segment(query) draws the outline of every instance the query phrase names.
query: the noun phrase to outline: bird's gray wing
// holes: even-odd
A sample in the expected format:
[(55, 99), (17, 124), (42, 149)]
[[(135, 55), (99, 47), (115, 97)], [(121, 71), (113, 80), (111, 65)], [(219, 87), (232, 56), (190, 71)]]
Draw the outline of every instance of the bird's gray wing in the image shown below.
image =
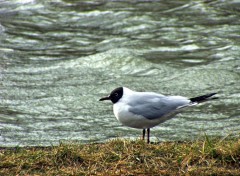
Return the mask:
[(145, 94), (141, 95), (133, 95), (136, 97), (132, 97), (132, 101), (128, 104), (130, 105), (129, 111), (135, 114), (144, 116), (146, 118), (151, 120), (154, 119), (160, 118), (168, 115), (174, 112), (179, 108), (185, 106), (186, 106), (191, 102), (187, 98), (179, 96), (165, 96), (158, 94)]

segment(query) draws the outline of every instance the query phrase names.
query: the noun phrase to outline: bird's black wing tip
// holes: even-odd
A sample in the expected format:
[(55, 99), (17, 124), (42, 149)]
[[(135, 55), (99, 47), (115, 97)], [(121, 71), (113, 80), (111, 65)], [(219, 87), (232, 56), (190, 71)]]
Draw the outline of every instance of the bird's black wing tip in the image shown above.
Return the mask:
[(205, 95), (204, 95), (192, 98), (190, 98), (191, 102), (199, 102), (197, 103), (203, 102), (209, 100), (218, 99), (218, 97), (211, 97), (213, 96), (217, 94), (218, 93), (210, 93)]

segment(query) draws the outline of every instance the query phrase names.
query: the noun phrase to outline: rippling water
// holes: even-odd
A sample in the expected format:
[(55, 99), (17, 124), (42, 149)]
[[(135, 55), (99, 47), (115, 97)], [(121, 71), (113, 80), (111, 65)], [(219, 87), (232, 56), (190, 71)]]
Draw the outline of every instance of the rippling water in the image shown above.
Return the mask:
[(221, 99), (193, 108), (162, 124), (152, 129), (152, 137), (159, 141), (170, 140), (190, 140), (198, 138), (203, 133), (212, 136), (225, 136), (231, 133), (239, 138), (240, 130), (240, 42), (240, 4), (237, 0), (183, 1), (174, 1), (170, 2), (158, 1), (86, 1), (64, 0), (47, 1), (33, 0), (0, 1), (0, 142), (0, 146), (51, 145), (58, 144), (60, 140), (76, 140), (84, 142), (95, 141), (102, 141), (116, 137), (139, 138), (141, 131), (122, 126), (114, 117), (111, 104), (99, 102), (99, 98), (106, 95), (113, 89), (122, 85), (138, 91), (153, 91), (165, 94), (176, 94), (191, 97), (211, 92), (218, 92)]

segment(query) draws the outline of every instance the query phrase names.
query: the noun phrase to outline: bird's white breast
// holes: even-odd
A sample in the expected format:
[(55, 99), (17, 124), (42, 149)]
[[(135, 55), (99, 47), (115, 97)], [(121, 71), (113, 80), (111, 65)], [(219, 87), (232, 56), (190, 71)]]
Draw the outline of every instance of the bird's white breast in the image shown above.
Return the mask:
[(119, 102), (115, 104), (114, 104), (113, 108), (114, 114), (118, 121), (122, 123), (124, 125), (129, 127), (142, 129), (146, 128), (150, 128), (159, 124), (159, 119), (154, 120), (150, 120), (140, 115), (137, 115), (132, 113), (128, 111), (129, 107), (130, 106), (123, 103)]

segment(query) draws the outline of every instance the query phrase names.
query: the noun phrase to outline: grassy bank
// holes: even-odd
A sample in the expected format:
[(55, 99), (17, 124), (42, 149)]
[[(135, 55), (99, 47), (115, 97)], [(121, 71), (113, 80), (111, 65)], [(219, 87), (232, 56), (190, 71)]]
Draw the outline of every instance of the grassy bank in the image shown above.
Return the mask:
[(211, 140), (206, 137), (205, 139), (193, 142), (166, 142), (155, 144), (147, 144), (142, 141), (132, 141), (119, 139), (110, 141), (103, 144), (60, 144), (59, 146), (49, 147), (4, 148), (0, 149), (0, 175), (162, 175), (240, 175), (240, 139), (217, 139)]

